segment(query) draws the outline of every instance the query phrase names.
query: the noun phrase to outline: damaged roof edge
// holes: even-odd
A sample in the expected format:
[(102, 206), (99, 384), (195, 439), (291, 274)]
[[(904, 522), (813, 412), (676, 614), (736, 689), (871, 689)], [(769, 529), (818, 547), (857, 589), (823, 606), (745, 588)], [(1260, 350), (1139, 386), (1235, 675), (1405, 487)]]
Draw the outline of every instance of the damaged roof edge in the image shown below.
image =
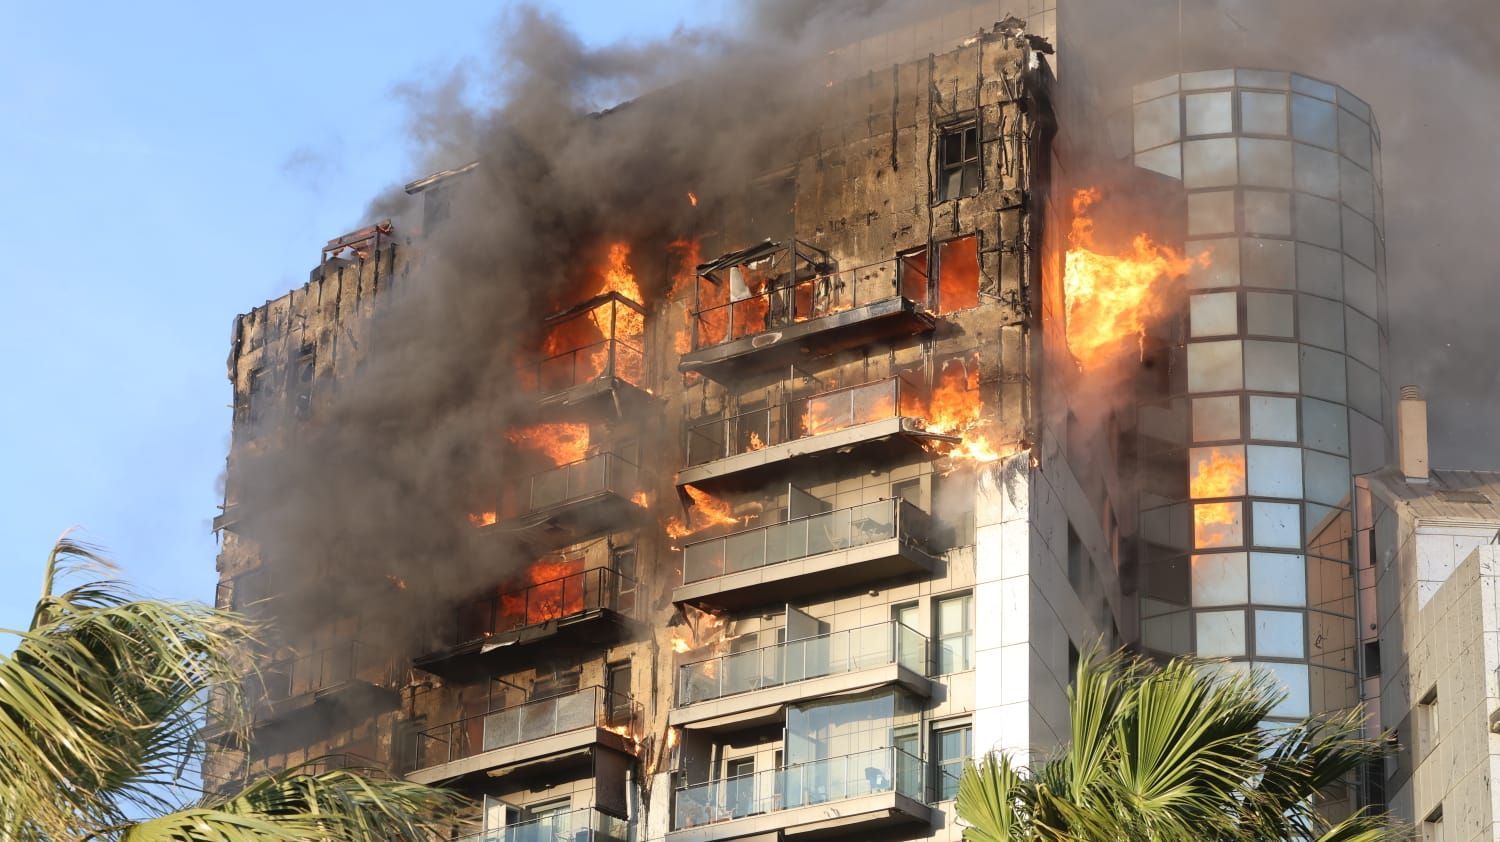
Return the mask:
[(410, 195), (415, 195), (441, 182), (468, 172), (477, 167), (479, 162), (476, 160), (455, 168), (442, 170), (411, 182), (404, 186), (404, 192)]

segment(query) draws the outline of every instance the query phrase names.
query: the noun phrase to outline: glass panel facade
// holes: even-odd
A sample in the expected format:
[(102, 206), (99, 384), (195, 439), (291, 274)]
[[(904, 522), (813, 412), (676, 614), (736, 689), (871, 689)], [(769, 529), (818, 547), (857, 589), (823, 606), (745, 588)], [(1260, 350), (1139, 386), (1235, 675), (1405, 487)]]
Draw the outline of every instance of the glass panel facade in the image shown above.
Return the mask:
[(1181, 176), (1186, 198), (1187, 255), (1209, 257), (1189, 270), (1181, 364), (1165, 382), (1164, 410), (1139, 414), (1140, 451), (1163, 465), (1184, 465), (1187, 483), (1169, 469), (1147, 482), (1139, 528), (1142, 539), (1141, 634), (1148, 650), (1228, 658), (1227, 671), (1267, 670), (1289, 691), (1273, 719), (1322, 712), (1357, 701), (1353, 671), (1359, 633), (1354, 622), (1349, 534), (1351, 473), (1384, 464), (1387, 389), (1379, 373), (1385, 333), (1378, 319), (1384, 280), (1378, 140), (1365, 102), (1321, 81), (1272, 71), (1238, 70), (1189, 74), (1164, 80), (1136, 91), (1146, 125), (1137, 126), (1141, 167)]

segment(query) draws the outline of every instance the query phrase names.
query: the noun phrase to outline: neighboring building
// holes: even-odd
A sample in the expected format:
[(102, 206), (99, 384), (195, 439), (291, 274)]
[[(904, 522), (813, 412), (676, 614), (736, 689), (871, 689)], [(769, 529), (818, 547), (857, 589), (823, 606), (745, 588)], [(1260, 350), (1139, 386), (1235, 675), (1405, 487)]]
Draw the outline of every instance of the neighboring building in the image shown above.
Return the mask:
[[(700, 197), (718, 218), (696, 245), (703, 257), (616, 254), (628, 273), (671, 261), (672, 295), (646, 302), (626, 284), (583, 296), (546, 318), (546, 345), (517, 367), (530, 435), (511, 436), (504, 481), (481, 491), (471, 516), (499, 572), (436, 609), (418, 601), (419, 586), (373, 565), (360, 583), (307, 572), (296, 558), (268, 558), (257, 539), (276, 519), (241, 502), (244, 478), (258, 458), (320, 424), (320, 412), (381, 346), (370, 315), (420, 288), (423, 237), (385, 223), (331, 241), (308, 284), (239, 318), (229, 366), (237, 410), (224, 499), (220, 604), (285, 617), (292, 597), (318, 605), (317, 622), (266, 642), (248, 751), (216, 723), (207, 776), (213, 786), (325, 756), (459, 788), (474, 798), (474, 831), (505, 839), (712, 840), (783, 838), (960, 839), (952, 801), (962, 760), (998, 748), (1029, 758), (1066, 738), (1066, 685), (1082, 650), (1129, 645), (1160, 656), (1191, 652), (1269, 668), (1291, 693), (1277, 715), (1294, 718), (1359, 702), (1350, 477), (1386, 463), (1383, 288), (1377, 133), (1365, 104), (1335, 86), (1286, 72), (1228, 70), (1176, 75), (1136, 87), (1130, 149), (1101, 151), (1089, 126), (1111, 122), (1054, 79), (1039, 42), (987, 5), (830, 54), (849, 81), (833, 83), (820, 139), (730, 196)], [(1143, 339), (1126, 401), (1106, 409), (1069, 352), (1061, 288), (1071, 192), (1102, 173), (1151, 197), (1156, 237), (1206, 259)], [(410, 184), (436, 227), (470, 166)], [(430, 633), (402, 634), (394, 616), (423, 610)], [(1031, 23), (1051, 33), (1057, 5), (1032, 2)]]
[(1357, 479), (1358, 553), (1365, 703), (1371, 718), (1370, 732), (1393, 731), (1397, 752), (1366, 778), (1368, 802), (1388, 805), (1393, 813), (1417, 824), (1423, 842), (1500, 839), (1500, 817), (1492, 784), (1500, 770), (1500, 586), (1500, 472), (1428, 469), (1425, 406), (1414, 387), (1405, 387), (1400, 405), (1400, 464)]

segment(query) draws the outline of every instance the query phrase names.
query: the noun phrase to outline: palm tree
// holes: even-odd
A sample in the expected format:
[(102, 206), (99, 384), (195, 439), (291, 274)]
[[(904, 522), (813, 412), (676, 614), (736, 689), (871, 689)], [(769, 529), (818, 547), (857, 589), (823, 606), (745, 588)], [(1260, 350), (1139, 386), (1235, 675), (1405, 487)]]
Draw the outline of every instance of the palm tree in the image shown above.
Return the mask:
[(69, 574), (112, 570), (96, 550), (63, 536), (48, 555), (41, 595), (28, 630), (6, 632), (19, 638), (13, 653), (0, 656), (0, 839), (9, 842), (239, 842), (243, 840), (425, 840), (446, 828), (457, 807), (456, 797), (446, 791), (344, 771), (307, 774), (295, 770), (256, 781), (236, 794), (209, 796), (183, 782), (205, 755), (198, 731), (210, 689), (234, 710), (243, 712), (242, 667), (235, 653), (252, 639), (253, 628), (239, 616), (199, 604), (136, 598), (121, 582), (100, 578), (59, 593), (56, 584)]
[(991, 753), (978, 765), (967, 762), (958, 785), (957, 808), (967, 842), (1033, 842), (1203, 839), (1224, 841), (1293, 839), (1326, 842), (1379, 842), (1407, 837), (1385, 817), (1361, 812), (1335, 824), (1318, 813), (1315, 796), (1384, 751), (1382, 742), (1360, 738), (1361, 713), (1357, 710), (1273, 728), (1262, 725), (1285, 694), (1267, 674), (1229, 671), (1224, 665), (1180, 659), (1159, 667), (1141, 658), (1118, 654), (1103, 658), (1083, 658), (1070, 691), (1070, 743), (1034, 768), (1020, 768), (1008, 757)]

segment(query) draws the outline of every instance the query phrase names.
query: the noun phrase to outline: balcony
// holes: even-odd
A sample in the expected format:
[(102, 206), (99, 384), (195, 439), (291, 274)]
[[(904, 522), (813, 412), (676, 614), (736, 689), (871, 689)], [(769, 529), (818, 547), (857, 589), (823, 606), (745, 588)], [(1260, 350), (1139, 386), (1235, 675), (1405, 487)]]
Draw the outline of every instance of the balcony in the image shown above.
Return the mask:
[(229, 794), (244, 787), (253, 780), (270, 776), (289, 774), (318, 775), (333, 771), (343, 770), (356, 771), (366, 777), (390, 778), (389, 773), (378, 763), (364, 756), (346, 752), (339, 752), (319, 757), (291, 768), (281, 767), (252, 768), (248, 757), (241, 757), (238, 761), (215, 766), (211, 771), (206, 763), (202, 773), (204, 791), (219, 794)]
[[(397, 693), (390, 660), (362, 643), (351, 641), (308, 654), (273, 660), (243, 680), (241, 688), (250, 717), (249, 725), (258, 732), (313, 716), (320, 710), (370, 710), (397, 702)], [(234, 730), (231, 724), (212, 712), (202, 735), (208, 740), (221, 740)], [(222, 711), (228, 702), (225, 692), (213, 693), (210, 711)]]
[(641, 490), (639, 467), (614, 453), (604, 452), (532, 475), (506, 489), (499, 516), (500, 531), (515, 535), (535, 548), (555, 548), (579, 541), (616, 526), (626, 526), (644, 517), (645, 509), (630, 499)]
[(543, 765), (586, 764), (594, 748), (604, 747), (629, 756), (635, 753), (634, 735), (639, 734), (642, 722), (640, 706), (627, 697), (596, 686), (566, 694), (537, 700), (448, 723), (420, 732), (416, 738), (414, 770), (405, 776), (412, 781), (429, 784), (483, 773), (492, 778)]
[(923, 452), (925, 443), (956, 443), (960, 438), (926, 431), (923, 417), (926, 413), (927, 390), (906, 374), (862, 384), (826, 391), (778, 405), (692, 423), (688, 430), (685, 447), (686, 467), (678, 473), (677, 484), (710, 487), (753, 486), (774, 470), (787, 470), (822, 459), (877, 459), (895, 454)]
[(621, 632), (628, 620), (636, 615), (636, 581), (602, 566), (502, 592), (465, 604), (455, 614), (452, 625), (442, 637), (452, 643), (416, 659), (415, 666), (444, 676), (464, 665), (472, 664), (497, 651), (514, 652), (517, 648), (544, 641), (555, 644), (584, 641), (597, 645)]
[(674, 602), (702, 602), (725, 608), (741, 608), (785, 598), (789, 587), (804, 595), (836, 588), (851, 588), (900, 577), (935, 574), (939, 564), (931, 542), (929, 517), (914, 505), (898, 498), (884, 500), (745, 530), (683, 546), (683, 585), (672, 590)]
[(784, 837), (855, 839), (870, 839), (890, 829), (931, 824), (931, 810), (925, 802), (923, 759), (898, 748), (880, 748), (845, 756), (828, 758), (692, 785), (681, 785), (674, 793), (672, 828), (667, 837), (670, 842), (711, 842), (738, 839), (779, 831)]
[(811, 698), (820, 698), (888, 685), (901, 685), (923, 699), (931, 695), (931, 686), (926, 677), (929, 645), (925, 637), (904, 624), (889, 621), (874, 625), (796, 640), (682, 665), (678, 670), (676, 705), (669, 718), (672, 726), (703, 728), (739, 727), (780, 718), (783, 705)]
[(598, 417), (603, 406), (620, 413), (636, 413), (657, 400), (645, 386), (645, 356), (641, 349), (647, 312), (641, 305), (613, 291), (597, 297), (548, 319), (542, 354), (519, 370), (519, 386), (536, 400), (538, 408), (547, 410), (549, 418)]
[(694, 371), (721, 382), (734, 379), (749, 370), (763, 369), (901, 336), (909, 336), (933, 330), (938, 320), (921, 305), (928, 297), (928, 278), (919, 266), (897, 258), (855, 268), (829, 271), (827, 259), (799, 241), (789, 247), (770, 242), (699, 266), (695, 309), (691, 317), (692, 351), (681, 356), (679, 367), (684, 372)]
[(630, 822), (590, 808), (586, 808), (539, 818), (458, 837), (457, 842), (630, 842)]

